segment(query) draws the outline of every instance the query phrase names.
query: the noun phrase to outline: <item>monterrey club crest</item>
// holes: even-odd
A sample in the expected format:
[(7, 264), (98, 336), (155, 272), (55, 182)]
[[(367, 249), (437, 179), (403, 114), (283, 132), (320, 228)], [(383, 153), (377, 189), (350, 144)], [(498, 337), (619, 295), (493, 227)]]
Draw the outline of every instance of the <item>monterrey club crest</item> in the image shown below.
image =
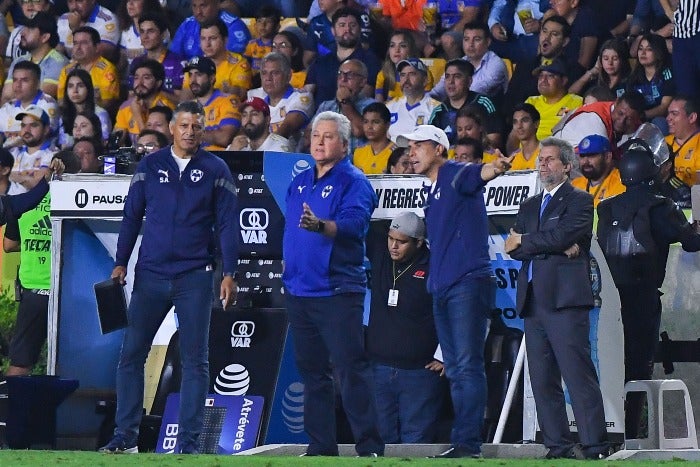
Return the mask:
[(190, 173), (190, 177), (192, 181), (196, 183), (197, 182), (201, 180), (203, 176), (203, 172), (199, 169), (192, 169)]

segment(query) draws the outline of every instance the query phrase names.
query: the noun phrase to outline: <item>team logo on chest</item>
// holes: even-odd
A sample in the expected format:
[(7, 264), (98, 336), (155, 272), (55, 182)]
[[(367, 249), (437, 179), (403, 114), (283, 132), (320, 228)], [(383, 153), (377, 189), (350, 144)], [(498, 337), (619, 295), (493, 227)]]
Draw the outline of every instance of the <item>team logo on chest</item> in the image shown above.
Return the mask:
[(327, 198), (330, 194), (333, 188), (333, 186), (332, 185), (328, 185), (324, 187), (321, 195), (323, 199)]
[(199, 169), (192, 169), (190, 173), (190, 177), (191, 181), (196, 183), (197, 182), (201, 180), (203, 176), (203, 172)]

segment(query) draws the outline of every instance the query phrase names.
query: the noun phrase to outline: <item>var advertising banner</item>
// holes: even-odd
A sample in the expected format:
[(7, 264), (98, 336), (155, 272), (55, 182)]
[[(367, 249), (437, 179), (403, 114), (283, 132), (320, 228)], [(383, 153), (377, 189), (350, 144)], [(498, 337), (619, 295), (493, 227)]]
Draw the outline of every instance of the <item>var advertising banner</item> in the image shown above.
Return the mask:
[[(215, 394), (209, 394), (205, 400), (204, 425), (198, 441), (198, 451), (203, 454), (236, 454), (247, 450), (256, 447), (260, 429), (263, 411), (264, 398), (257, 396), (238, 396)], [(177, 437), (179, 430), (178, 420), (180, 397), (180, 393), (173, 393), (168, 396), (162, 420), (156, 451), (158, 453), (178, 453), (178, 441)]]

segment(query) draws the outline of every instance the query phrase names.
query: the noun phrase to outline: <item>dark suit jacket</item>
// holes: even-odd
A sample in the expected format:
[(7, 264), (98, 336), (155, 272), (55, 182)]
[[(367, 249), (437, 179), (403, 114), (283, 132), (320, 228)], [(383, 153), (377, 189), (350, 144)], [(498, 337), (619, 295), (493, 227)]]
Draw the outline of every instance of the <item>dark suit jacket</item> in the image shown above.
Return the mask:
[[(567, 180), (557, 191), (548, 204), (540, 221), (539, 214), (543, 193), (533, 196), (521, 204), (514, 229), (522, 235), (522, 244), (509, 254), (512, 258), (522, 261), (517, 283), (516, 306), (518, 313), (523, 313), (528, 290), (528, 266), (533, 262), (532, 292), (537, 299), (538, 304), (553, 310), (576, 307), (594, 307), (589, 270), (589, 254), (593, 223), (593, 204), (591, 195), (573, 187)], [(580, 253), (578, 257), (569, 260), (563, 252), (575, 242), (580, 246)]]

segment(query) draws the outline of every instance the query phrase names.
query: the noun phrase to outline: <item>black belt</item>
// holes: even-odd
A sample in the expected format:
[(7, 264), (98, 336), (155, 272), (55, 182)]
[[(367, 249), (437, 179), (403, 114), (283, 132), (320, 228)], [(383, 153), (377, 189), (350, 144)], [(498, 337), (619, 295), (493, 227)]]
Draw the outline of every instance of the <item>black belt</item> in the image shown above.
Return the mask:
[(43, 295), (47, 296), (50, 295), (50, 289), (31, 289), (23, 288), (23, 291), (26, 292), (32, 293), (38, 295)]

